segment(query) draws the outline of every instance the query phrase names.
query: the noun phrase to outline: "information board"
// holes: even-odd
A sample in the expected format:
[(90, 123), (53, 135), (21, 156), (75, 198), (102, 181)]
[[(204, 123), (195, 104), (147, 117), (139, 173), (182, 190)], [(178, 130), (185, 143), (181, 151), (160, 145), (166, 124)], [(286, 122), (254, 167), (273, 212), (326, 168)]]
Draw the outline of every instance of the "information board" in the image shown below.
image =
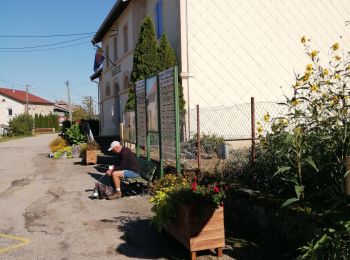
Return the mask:
[(146, 146), (147, 129), (146, 128), (146, 101), (145, 96), (146, 98), (145, 87), (145, 80), (141, 80), (137, 82), (136, 81), (135, 90), (136, 95), (137, 111), (137, 115), (136, 113), (137, 121), (137, 143), (142, 146)]
[(160, 124), (161, 132), (162, 156), (164, 160), (171, 160), (175, 161), (176, 159), (176, 108), (175, 103), (176, 101), (175, 96), (174, 67), (159, 73), (159, 84), (160, 106)]

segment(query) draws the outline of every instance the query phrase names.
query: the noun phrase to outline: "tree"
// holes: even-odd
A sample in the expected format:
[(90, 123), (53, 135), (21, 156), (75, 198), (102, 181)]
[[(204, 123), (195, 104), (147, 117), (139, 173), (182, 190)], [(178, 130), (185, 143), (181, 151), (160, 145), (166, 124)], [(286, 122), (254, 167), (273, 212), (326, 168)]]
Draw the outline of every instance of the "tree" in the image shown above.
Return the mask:
[[(138, 40), (134, 51), (133, 64), (133, 68), (130, 79), (132, 83), (134, 83), (141, 79), (143, 79), (157, 73), (159, 67), (158, 58), (156, 37), (155, 36), (154, 26), (151, 17), (147, 16), (144, 20), (141, 26)], [(130, 88), (128, 99), (125, 109), (127, 111), (131, 111), (135, 110), (135, 90), (132, 88)]]
[(96, 116), (94, 112), (93, 102), (94, 102), (91, 97), (92, 96), (85, 96), (82, 101), (82, 105), (75, 106), (75, 108), (73, 111), (72, 115), (72, 119), (73, 121), (77, 121), (83, 119), (89, 120), (90, 119), (96, 119)]
[(177, 65), (176, 57), (174, 51), (169, 42), (166, 35), (164, 33), (160, 39), (158, 50), (157, 49), (158, 55), (158, 60), (159, 66), (158, 70), (161, 71), (162, 71), (169, 68), (174, 66)]

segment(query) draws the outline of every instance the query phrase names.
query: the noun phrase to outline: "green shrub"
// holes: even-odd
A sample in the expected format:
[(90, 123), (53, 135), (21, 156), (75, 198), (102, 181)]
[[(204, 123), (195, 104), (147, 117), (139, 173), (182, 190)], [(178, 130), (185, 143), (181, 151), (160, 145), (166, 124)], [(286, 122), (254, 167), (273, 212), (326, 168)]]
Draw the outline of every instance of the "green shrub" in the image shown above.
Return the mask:
[(50, 142), (49, 147), (50, 145), (51, 152), (53, 152), (53, 153), (67, 146), (66, 142), (63, 138), (59, 137), (56, 138)]
[(70, 145), (75, 145), (80, 144), (86, 142), (86, 138), (84, 134), (82, 132), (80, 128), (79, 124), (73, 124), (70, 128), (66, 129), (65, 136), (65, 137), (67, 141)]
[(20, 114), (10, 120), (9, 124), (10, 130), (12, 135), (20, 136), (27, 135), (32, 135), (32, 133), (33, 125), (34, 121), (32, 116), (28, 114)]

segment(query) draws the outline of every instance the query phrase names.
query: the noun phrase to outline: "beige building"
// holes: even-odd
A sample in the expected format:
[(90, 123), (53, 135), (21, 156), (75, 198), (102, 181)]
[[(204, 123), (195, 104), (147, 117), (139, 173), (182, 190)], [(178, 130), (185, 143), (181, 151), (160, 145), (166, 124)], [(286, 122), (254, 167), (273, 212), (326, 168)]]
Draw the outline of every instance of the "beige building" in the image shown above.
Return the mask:
[(17, 115), (24, 113), (26, 110), (26, 106), (28, 103), (28, 114), (32, 115), (38, 114), (47, 115), (54, 112), (54, 103), (51, 102), (42, 98), (26, 92), (25, 91), (5, 88), (0, 88), (0, 124), (7, 125), (10, 120)]
[[(200, 107), (225, 106), (249, 102), (251, 97), (255, 97), (256, 101), (283, 101), (283, 96), (290, 94), (290, 86), (295, 80), (294, 73), (302, 73), (309, 62), (299, 39), (304, 35), (311, 39), (312, 48), (320, 51), (320, 57), (326, 62), (330, 46), (337, 41), (346, 53), (350, 48), (350, 26), (346, 26), (346, 21), (349, 20), (350, 1), (346, 0), (331, 1), (327, 0), (296, 0), (292, 1), (270, 0), (146, 0), (132, 0), (126, 1), (118, 0), (93, 38), (93, 43), (101, 43), (103, 49), (110, 59), (106, 59), (101, 69), (90, 78), (94, 79), (99, 78), (99, 94), (101, 135), (118, 135), (118, 125), (121, 120), (128, 93), (130, 75), (132, 68), (133, 50), (136, 44), (140, 26), (146, 14), (153, 18), (158, 39), (161, 33), (166, 33), (170, 42), (176, 53), (186, 102), (186, 108), (189, 112), (199, 103)], [(189, 124), (190, 120), (189, 114), (186, 122)]]

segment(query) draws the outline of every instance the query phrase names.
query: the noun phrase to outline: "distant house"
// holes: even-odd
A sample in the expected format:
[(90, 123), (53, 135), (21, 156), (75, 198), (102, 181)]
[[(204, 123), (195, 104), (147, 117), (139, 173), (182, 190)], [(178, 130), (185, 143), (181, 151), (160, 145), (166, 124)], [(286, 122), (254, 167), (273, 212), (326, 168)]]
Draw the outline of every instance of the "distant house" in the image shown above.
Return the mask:
[(38, 114), (47, 115), (54, 112), (54, 107), (55, 109), (54, 103), (42, 98), (26, 92), (25, 91), (5, 88), (0, 88), (0, 124), (7, 125), (10, 120), (17, 115), (21, 114), (26, 112), (26, 107), (29, 114), (32, 115)]
[[(327, 0), (309, 1), (302, 0), (286, 1), (267, 0), (263, 1), (231, 0), (226, 1), (210, 0), (117, 0), (115, 4), (92, 39), (93, 44), (101, 43), (106, 58), (101, 69), (91, 76), (91, 80), (99, 79), (98, 87), (101, 135), (119, 135), (118, 126), (121, 121), (128, 94), (130, 74), (132, 70), (133, 54), (142, 21), (148, 15), (153, 19), (157, 39), (165, 32), (176, 53), (186, 106), (188, 112), (198, 104), (200, 107), (225, 106), (249, 102), (251, 97), (255, 97), (257, 101), (279, 101), (291, 93), (289, 86), (295, 81), (294, 71), (303, 73), (308, 60), (300, 39), (304, 34), (311, 39), (312, 47), (320, 51), (320, 55), (329, 53), (329, 46), (338, 41), (345, 51), (350, 50), (350, 27), (345, 24), (349, 20), (350, 0), (331, 1)], [(189, 126), (191, 115), (187, 113), (187, 129), (191, 130), (195, 123)]]

